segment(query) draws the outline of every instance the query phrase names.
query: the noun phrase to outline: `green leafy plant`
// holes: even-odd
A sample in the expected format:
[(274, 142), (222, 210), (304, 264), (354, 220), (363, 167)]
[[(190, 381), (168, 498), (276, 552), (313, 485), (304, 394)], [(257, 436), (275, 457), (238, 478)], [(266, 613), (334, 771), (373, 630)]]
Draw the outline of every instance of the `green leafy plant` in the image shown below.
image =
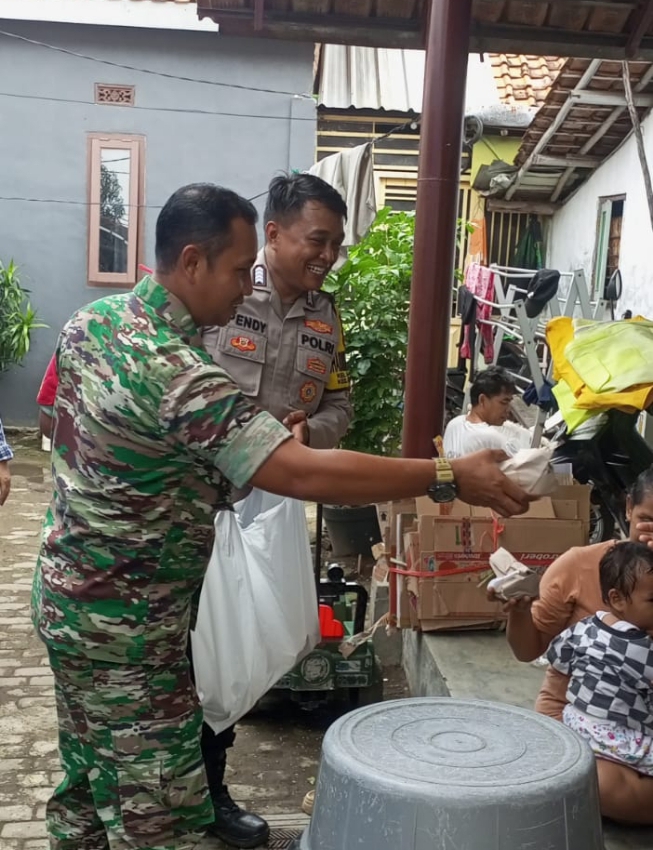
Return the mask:
[[(325, 290), (333, 292), (342, 320), (352, 384), (351, 398), (354, 415), (350, 429), (341, 444), (346, 449), (392, 456), (400, 451), (403, 412), (404, 378), (406, 363), (410, 290), (412, 273), (415, 220), (415, 212), (395, 212), (385, 207), (378, 214), (367, 236), (356, 246), (350, 249), (348, 259), (338, 271), (331, 274), (325, 286)], [(459, 220), (457, 237), (460, 244), (463, 234), (474, 229), (471, 225)]]
[(6, 266), (0, 261), (0, 372), (5, 371), (14, 365), (20, 364), (29, 351), (32, 330), (48, 326), (37, 321), (37, 316), (28, 299), (29, 292), (20, 285), (18, 269), (13, 260)]

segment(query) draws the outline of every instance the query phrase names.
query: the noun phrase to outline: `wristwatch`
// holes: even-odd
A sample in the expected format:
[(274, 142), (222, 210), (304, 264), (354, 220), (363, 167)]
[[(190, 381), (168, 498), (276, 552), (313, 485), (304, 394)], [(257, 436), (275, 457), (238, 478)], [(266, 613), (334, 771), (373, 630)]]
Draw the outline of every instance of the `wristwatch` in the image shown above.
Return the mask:
[(436, 503), (448, 503), (453, 501), (457, 495), (457, 488), (455, 482), (453, 470), (450, 462), (444, 458), (434, 458), (435, 470), (435, 480), (427, 489), (427, 495)]

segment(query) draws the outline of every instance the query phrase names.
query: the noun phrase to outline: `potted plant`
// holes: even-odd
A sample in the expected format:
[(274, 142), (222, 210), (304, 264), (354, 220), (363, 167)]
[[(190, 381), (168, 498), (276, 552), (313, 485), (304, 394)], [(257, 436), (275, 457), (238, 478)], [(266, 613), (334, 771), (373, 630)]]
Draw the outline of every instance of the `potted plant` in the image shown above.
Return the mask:
[[(403, 403), (408, 333), (408, 321), (414, 245), (415, 212), (398, 212), (385, 207), (378, 214), (367, 236), (357, 245), (350, 249), (347, 261), (329, 277), (324, 289), (333, 293), (341, 316), (351, 379), (352, 424), (341, 444), (342, 448), (379, 455), (392, 456), (400, 454), (403, 413)], [(381, 540), (375, 507), (324, 506), (324, 518), (336, 554), (369, 554), (370, 545)], [(473, 228), (467, 222), (458, 221), (458, 241)]]
[(0, 372), (6, 371), (12, 366), (20, 364), (29, 351), (32, 330), (48, 326), (37, 321), (37, 316), (29, 301), (29, 291), (22, 287), (19, 279), (18, 268), (12, 260), (6, 267), (0, 260)]

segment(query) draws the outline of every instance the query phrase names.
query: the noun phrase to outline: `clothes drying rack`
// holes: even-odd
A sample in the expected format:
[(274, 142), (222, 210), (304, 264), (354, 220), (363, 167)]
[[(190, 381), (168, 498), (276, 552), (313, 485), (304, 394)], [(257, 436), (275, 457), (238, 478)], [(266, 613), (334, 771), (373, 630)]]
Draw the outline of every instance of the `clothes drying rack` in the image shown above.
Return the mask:
[[(525, 300), (529, 284), (535, 272), (531, 270), (493, 264), (489, 267), (493, 273), (494, 300), (487, 300), (475, 295), (476, 303), (491, 306), (492, 314), (490, 319), (477, 319), (477, 325), (490, 325), (494, 330), (494, 353), (492, 365), (497, 365), (503, 343), (510, 338), (516, 340), (523, 352), (528, 370), (527, 375), (507, 369), (521, 394), (532, 382), (539, 395), (544, 388), (545, 382), (551, 378), (553, 365), (546, 340), (546, 325), (550, 319), (562, 316), (598, 320), (604, 320), (610, 309), (610, 302), (600, 299), (591, 300), (584, 271), (580, 269), (561, 273), (557, 293), (543, 307), (538, 316), (531, 318), (527, 317)], [(540, 445), (544, 424), (548, 415), (546, 411), (538, 407), (532, 442), (533, 447)], [(471, 352), (471, 367), (470, 384), (478, 370), (479, 344), (478, 333)], [(469, 383), (465, 395), (465, 408), (469, 403)]]

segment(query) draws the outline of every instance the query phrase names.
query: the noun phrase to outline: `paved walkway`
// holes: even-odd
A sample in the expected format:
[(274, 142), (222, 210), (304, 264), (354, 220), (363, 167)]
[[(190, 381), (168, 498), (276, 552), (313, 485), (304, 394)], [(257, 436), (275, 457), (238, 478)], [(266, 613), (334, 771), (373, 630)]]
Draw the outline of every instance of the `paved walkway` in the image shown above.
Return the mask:
[(16, 463), (10, 500), (0, 511), (0, 627), (3, 633), (0, 648), (0, 850), (39, 850), (48, 846), (43, 822), (44, 805), (59, 777), (59, 767), (52, 681), (43, 646), (35, 636), (29, 616), (30, 587), (39, 530), (48, 496), (43, 469), (38, 464), (26, 469), (22, 463)]

